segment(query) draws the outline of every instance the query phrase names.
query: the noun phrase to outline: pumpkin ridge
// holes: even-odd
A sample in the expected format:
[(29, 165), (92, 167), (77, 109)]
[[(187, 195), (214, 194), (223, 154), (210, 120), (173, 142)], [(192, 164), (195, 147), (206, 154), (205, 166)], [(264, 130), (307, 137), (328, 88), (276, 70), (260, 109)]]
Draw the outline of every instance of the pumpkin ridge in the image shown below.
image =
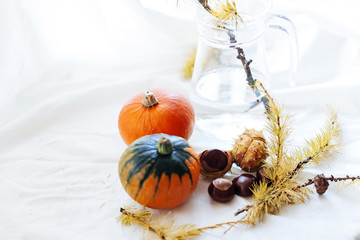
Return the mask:
[[(145, 125), (143, 123), (144, 121), (148, 121), (147, 116), (148, 116), (147, 112), (149, 111), (137, 111), (141, 113), (140, 114), (138, 118), (137, 119), (137, 123), (133, 126), (141, 126)], [(144, 131), (143, 129), (142, 131)], [(142, 107), (143, 109), (143, 106)]]
[[(132, 157), (126, 164), (132, 162), (133, 162), (135, 167), (134, 168), (130, 170), (127, 180), (127, 184), (131, 179), (132, 177), (138, 173), (145, 167), (150, 164), (153, 168), (155, 164), (151, 164), (154, 159), (155, 156), (154, 155), (156, 154), (155, 149), (150, 149), (139, 154), (136, 158)], [(152, 155), (151, 158), (145, 158), (145, 156), (147, 155), (150, 154)], [(145, 155), (142, 158), (140, 158), (141, 155)], [(142, 160), (140, 161), (137, 159), (141, 159)], [(145, 153), (148, 153), (146, 155), (145, 154)], [(152, 154), (150, 153), (153, 152)]]
[[(141, 146), (146, 145), (143, 147), (147, 150), (144, 150), (135, 157), (137, 158), (134, 158), (130, 159), (134, 162), (136, 167), (132, 169), (129, 173), (128, 177), (127, 182), (129, 182), (133, 176), (140, 172), (143, 168), (150, 164), (145, 171), (145, 173), (139, 183), (139, 190), (136, 195), (135, 198), (136, 200), (138, 196), (146, 179), (150, 176), (156, 166), (156, 157), (158, 156), (157, 149), (154, 145), (155, 141), (150, 137), (144, 137), (149, 139), (146, 143), (147, 144), (142, 143), (140, 144)], [(139, 144), (138, 142), (134, 142), (134, 147), (136, 148)]]
[[(178, 177), (179, 175), (180, 182), (182, 182), (182, 177), (187, 174), (189, 175), (191, 182), (193, 185), (193, 181), (190, 170), (187, 168), (186, 163), (187, 161), (188, 163), (188, 157), (189, 157), (188, 155), (185, 161), (182, 160), (180, 156), (173, 156), (174, 159), (179, 160), (177, 161), (182, 163), (183, 164), (179, 164), (182, 169), (181, 170), (183, 170), (184, 170), (184, 173), (177, 173)], [(178, 167), (177, 170), (180, 170), (180, 169)], [(184, 153), (186, 153), (185, 150)]]
[[(129, 174), (129, 177), (127, 178), (130, 178), (137, 174), (139, 171), (140, 173), (141, 168), (145, 167), (148, 163), (149, 165), (149, 161), (150, 160), (146, 159), (143, 161), (139, 161), (141, 166), (137, 168), (132, 169)], [(128, 164), (133, 163), (137, 166), (138, 165), (135, 157), (135, 154), (134, 154), (122, 165), (124, 166), (121, 173), (123, 172), (125, 168)], [(139, 153), (138, 157), (142, 155), (145, 155), (145, 153), (147, 154), (149, 152), (154, 151), (154, 149), (148, 149), (150, 150), (146, 150), (141, 153)], [(133, 153), (132, 151), (129, 153)]]
[[(139, 183), (139, 190), (136, 195), (135, 197), (135, 201), (137, 199), (139, 194), (141, 191), (142, 187), (145, 182), (149, 177), (152, 173), (154, 169), (155, 165), (156, 164), (151, 164), (153, 165), (148, 166), (142, 178)], [(157, 176), (158, 181), (159, 183), (159, 179)]]
[(158, 187), (161, 180), (161, 178), (156, 178), (158, 179), (155, 187), (151, 202), (149, 203), (152, 205), (155, 199), (155, 197), (157, 193)]
[(169, 180), (169, 183), (166, 196), (167, 196), (164, 202), (164, 205), (168, 205), (169, 198), (171, 185), (171, 177)]
[[(186, 167), (186, 163), (183, 159), (183, 156), (179, 156), (185, 154), (185, 155), (187, 159), (190, 155), (186, 152), (178, 149), (174, 149), (173, 153), (169, 155), (160, 157), (156, 164), (159, 171), (154, 174), (161, 176), (162, 172), (163, 173), (167, 175), (170, 179), (172, 174), (175, 174), (181, 177), (182, 176), (190, 173)], [(175, 161), (172, 162), (177, 166), (169, 166), (173, 168), (174, 169), (169, 170), (167, 164), (161, 164), (166, 158), (170, 158), (171, 156)]]
[[(185, 161), (191, 165), (191, 166), (195, 167), (194, 163), (189, 159), (188, 159)], [(197, 159), (193, 156), (190, 154), (190, 156), (194, 161), (195, 159), (195, 162), (199, 163)]]
[[(144, 159), (141, 161), (148, 161), (150, 160), (146, 157), (150, 155), (151, 155), (151, 159), (152, 158), (156, 157), (154, 155), (156, 154), (157, 150), (156, 148), (152, 148), (150, 149), (142, 150), (142, 152), (137, 153), (137, 158), (140, 159)], [(134, 161), (133, 157), (131, 160)]]
[[(193, 162), (188, 159), (185, 161), (190, 164), (192, 167), (196, 168), (196, 167), (193, 163)], [(193, 180), (191, 172), (189, 175), (192, 185), (193, 184)], [(191, 156), (196, 162), (197, 160), (197, 159)], [(190, 170), (189, 171), (190, 173)]]
[(122, 162), (118, 162), (120, 163), (118, 164), (122, 166), (121, 171), (120, 173), (119, 171), (119, 175), (121, 176), (126, 168), (127, 168), (127, 165), (131, 163), (134, 155), (132, 150), (129, 150), (129, 149), (125, 151), (123, 155), (126, 156), (131, 155), (129, 154), (133, 154), (133, 155), (129, 157), (129, 159), (121, 161)]

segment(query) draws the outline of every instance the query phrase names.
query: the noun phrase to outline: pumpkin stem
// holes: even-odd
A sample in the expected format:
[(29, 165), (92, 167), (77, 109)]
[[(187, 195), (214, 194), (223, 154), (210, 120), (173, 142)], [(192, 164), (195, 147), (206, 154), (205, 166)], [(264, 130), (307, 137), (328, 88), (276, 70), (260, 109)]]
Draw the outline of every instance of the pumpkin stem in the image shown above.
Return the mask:
[(142, 102), (142, 105), (145, 107), (150, 108), (155, 106), (159, 103), (153, 92), (154, 91), (148, 90), (144, 93), (144, 94)]
[(173, 145), (171, 141), (165, 137), (163, 136), (159, 138), (157, 145), (157, 149), (159, 154), (163, 155), (167, 155), (171, 153), (172, 153), (173, 149)]

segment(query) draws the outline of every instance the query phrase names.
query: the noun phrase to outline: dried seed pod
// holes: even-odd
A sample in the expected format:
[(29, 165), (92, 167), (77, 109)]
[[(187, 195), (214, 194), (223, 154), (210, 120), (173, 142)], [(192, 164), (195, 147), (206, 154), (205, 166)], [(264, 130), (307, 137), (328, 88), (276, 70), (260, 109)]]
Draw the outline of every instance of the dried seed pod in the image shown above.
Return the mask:
[(200, 171), (203, 176), (210, 178), (216, 178), (224, 176), (230, 169), (232, 165), (233, 161), (232, 154), (226, 151), (224, 151), (217, 149), (210, 149), (212, 150), (207, 150), (203, 151), (200, 155), (201, 170)]
[(324, 194), (328, 188), (329, 184), (329, 183), (324, 174), (320, 174), (316, 176), (315, 175), (314, 181), (315, 189), (316, 187), (316, 192), (320, 195)]
[(261, 131), (257, 131), (253, 129), (246, 129), (244, 133), (239, 136), (235, 141), (235, 143), (232, 152), (234, 158), (234, 162), (239, 166), (245, 171), (250, 172), (255, 172), (261, 167), (265, 160), (268, 156), (266, 145), (266, 141)]

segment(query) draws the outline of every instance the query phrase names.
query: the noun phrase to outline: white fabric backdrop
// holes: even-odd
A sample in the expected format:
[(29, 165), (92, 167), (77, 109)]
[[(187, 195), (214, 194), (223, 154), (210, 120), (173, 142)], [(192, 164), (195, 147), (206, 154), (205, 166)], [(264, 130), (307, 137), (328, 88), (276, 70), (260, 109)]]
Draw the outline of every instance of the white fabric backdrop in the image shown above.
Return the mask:
[[(178, 90), (186, 95), (190, 84), (181, 78), (181, 68), (196, 45), (197, 38), (196, 27), (189, 17), (185, 4), (169, 13), (187, 18), (176, 18), (143, 8), (136, 1), (114, 0), (97, 1), (93, 0), (49, 0), (0, 0), (0, 190), (0, 239), (139, 239), (144, 236), (139, 227), (123, 227), (116, 220), (121, 206), (133, 203), (122, 188), (117, 175), (117, 161), (125, 147), (117, 131), (117, 117), (123, 103), (133, 95), (152, 87), (163, 87)], [(360, 25), (359, 4), (357, 0), (312, 1), (308, 0), (274, 0), (274, 12), (284, 14), (292, 19), (298, 30), (300, 57), (296, 88), (276, 88), (287, 73), (276, 67), (286, 63), (286, 59), (277, 59), (274, 75), (279, 82), (274, 82), (273, 94), (294, 117), (293, 145), (302, 144), (304, 138), (310, 138), (324, 121), (327, 103), (339, 108), (339, 118), (342, 124), (343, 147), (340, 154), (329, 160), (327, 164), (307, 168), (305, 177), (324, 172), (340, 176), (348, 175), (360, 175), (360, 161), (358, 150), (360, 143), (360, 56)], [(339, 190), (333, 185), (324, 196), (313, 195), (308, 203), (285, 207), (279, 216), (269, 216), (266, 222), (254, 227), (240, 226), (223, 235), (224, 229), (215, 230), (203, 235), (199, 239), (360, 239), (360, 187), (349, 187)], [(232, 212), (246, 204), (246, 200), (238, 198), (226, 205), (211, 202), (206, 192), (208, 182), (201, 179), (193, 196), (183, 205), (172, 210), (170, 217), (176, 218), (178, 223), (192, 223), (202, 226), (235, 219)], [(206, 138), (196, 128), (190, 142), (198, 151), (219, 146), (217, 142)], [(162, 4), (170, 4), (165, 0), (156, 0)]]

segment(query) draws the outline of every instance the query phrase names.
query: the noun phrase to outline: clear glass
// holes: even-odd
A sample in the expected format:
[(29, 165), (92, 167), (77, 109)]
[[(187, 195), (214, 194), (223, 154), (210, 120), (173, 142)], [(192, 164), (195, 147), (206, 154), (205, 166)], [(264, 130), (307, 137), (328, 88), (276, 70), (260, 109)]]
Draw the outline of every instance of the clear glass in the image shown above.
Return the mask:
[[(268, 28), (278, 30), (287, 34), (289, 40), (290, 52), (289, 60), (291, 65), (289, 83), (293, 85), (293, 78), (296, 68), (298, 55), (297, 50), (297, 40), (295, 27), (289, 19), (283, 16), (271, 14), (271, 8), (272, 4), (270, 0), (242, 0), (237, 6), (241, 6), (240, 13), (243, 13), (243, 22), (222, 22), (217, 19), (195, 0), (198, 6), (197, 12), (199, 36), (197, 52), (192, 79), (190, 97), (195, 108), (197, 119), (197, 127), (207, 133), (216, 135), (221, 138), (226, 139), (230, 136), (234, 137), (234, 131), (241, 133), (243, 127), (259, 127), (263, 122), (258, 112), (248, 112), (261, 103), (262, 93), (251, 87), (249, 79), (249, 71), (245, 71), (243, 60), (250, 61), (249, 67), (252, 78), (262, 83), (268, 89), (270, 88), (269, 73), (267, 66), (264, 33)], [(217, 1), (209, 1), (210, 8), (212, 3)], [(264, 113), (264, 107), (260, 112)]]

